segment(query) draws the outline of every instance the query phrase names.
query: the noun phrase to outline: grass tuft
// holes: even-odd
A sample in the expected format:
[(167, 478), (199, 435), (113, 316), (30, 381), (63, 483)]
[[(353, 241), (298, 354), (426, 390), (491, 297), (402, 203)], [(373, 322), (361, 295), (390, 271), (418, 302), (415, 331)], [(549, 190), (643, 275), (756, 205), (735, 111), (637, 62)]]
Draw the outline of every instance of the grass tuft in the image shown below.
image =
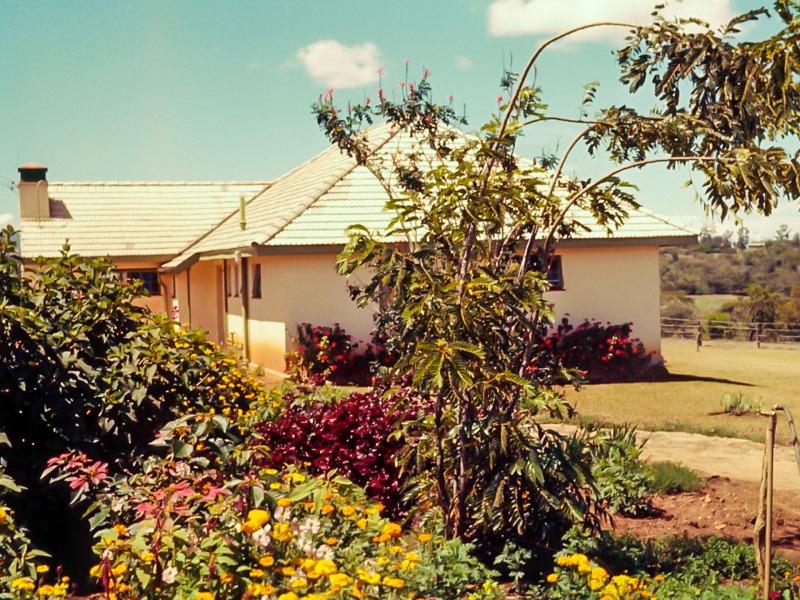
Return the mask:
[(704, 478), (696, 472), (678, 463), (670, 461), (659, 461), (648, 465), (650, 484), (652, 491), (656, 493), (669, 494), (674, 494), (688, 492), (696, 492), (701, 490), (706, 482)]

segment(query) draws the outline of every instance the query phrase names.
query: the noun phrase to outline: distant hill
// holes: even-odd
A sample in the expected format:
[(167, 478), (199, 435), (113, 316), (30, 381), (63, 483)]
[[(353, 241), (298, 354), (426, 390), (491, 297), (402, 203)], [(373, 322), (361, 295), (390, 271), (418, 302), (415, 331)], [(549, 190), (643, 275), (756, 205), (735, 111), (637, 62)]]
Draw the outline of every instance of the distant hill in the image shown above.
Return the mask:
[(796, 238), (789, 240), (769, 241), (752, 247), (738, 249), (724, 243), (703, 243), (691, 248), (666, 248), (662, 250), (660, 264), (662, 293), (679, 292), (690, 295), (725, 294), (745, 295), (749, 284), (756, 284), (782, 295), (789, 295), (793, 286), (800, 286), (800, 240)]

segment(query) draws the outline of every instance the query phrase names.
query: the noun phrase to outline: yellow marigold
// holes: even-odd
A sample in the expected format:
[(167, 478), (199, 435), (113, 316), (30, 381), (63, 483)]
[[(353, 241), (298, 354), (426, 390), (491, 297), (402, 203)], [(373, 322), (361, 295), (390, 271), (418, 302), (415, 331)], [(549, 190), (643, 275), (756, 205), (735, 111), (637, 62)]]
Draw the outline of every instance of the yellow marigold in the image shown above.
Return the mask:
[(390, 559), (386, 556), (381, 556), (377, 558), (377, 562), (378, 566), (384, 566), (390, 562)]
[(143, 562), (148, 563), (152, 562), (155, 558), (155, 554), (154, 553), (149, 551), (146, 551), (140, 554), (140, 558)]
[(386, 586), (395, 589), (402, 589), (405, 587), (405, 583), (402, 579), (389, 576), (383, 578), (382, 584)]
[(303, 502), (302, 505), (306, 510), (312, 510), (314, 507), (314, 502)]
[(590, 564), (586, 563), (580, 563), (577, 568), (578, 572), (583, 574), (590, 573), (592, 569)]
[(373, 509), (379, 513), (381, 513), (384, 509), (385, 508), (383, 504), (379, 502), (373, 505)]
[(400, 563), (399, 567), (401, 570), (408, 571), (412, 570), (416, 567), (417, 563), (416, 561), (411, 561), (407, 559), (405, 559)]
[(11, 589), (14, 590), (27, 591), (31, 591), (35, 589), (35, 585), (34, 581), (27, 577), (21, 577), (16, 579), (11, 582)]
[(0, 509), (0, 524), (7, 522), (8, 514), (1, 506)]
[(277, 490), (281, 490), (283, 487), (283, 485), (279, 483), (275, 482), (274, 482), (270, 484), (270, 489)]
[(557, 573), (551, 573), (547, 576), (546, 581), (551, 584), (552, 584), (557, 582), (559, 578), (559, 574)]
[(127, 527), (125, 525), (121, 524), (116, 524), (112, 527), (120, 537), (126, 535), (127, 531)]
[(249, 577), (255, 579), (262, 578), (264, 575), (264, 571), (260, 569), (251, 569), (249, 573)]
[(291, 506), (292, 504), (292, 500), (286, 497), (282, 497), (284, 498), (280, 498), (277, 502), (278, 506), (285, 508)]
[(373, 537), (373, 542), (378, 543), (384, 543), (390, 541), (391, 537), (390, 535), (382, 533), (378, 536)]
[(258, 529), (270, 521), (270, 515), (268, 511), (260, 509), (254, 509), (249, 511), (247, 520), (254, 523), (258, 525)]
[(321, 513), (325, 515), (332, 513), (335, 509), (334, 505), (328, 504), (323, 504), (321, 508)]
[(400, 536), (402, 532), (401, 526), (395, 523), (390, 522), (385, 524), (382, 528), (381, 533), (395, 538)]
[[(658, 574), (654, 577), (655, 581), (660, 582), (664, 581), (664, 577), (662, 574)], [(800, 575), (797, 579), (796, 577), (796, 581), (800, 581)]]
[(288, 592), (278, 596), (278, 600), (298, 600), (298, 595), (293, 592)]
[(343, 573), (334, 573), (330, 575), (329, 580), (332, 586), (339, 587), (344, 587), (348, 586), (351, 582), (350, 578), (347, 574)]
[(358, 576), (360, 580), (368, 584), (375, 585), (379, 584), (381, 581), (381, 577), (379, 573), (372, 573), (359, 568), (357, 571)]
[(418, 554), (412, 551), (410, 551), (405, 554), (405, 558), (410, 561), (415, 562), (419, 562), (420, 558)]
[(338, 572), (338, 568), (335, 562), (328, 559), (324, 559), (317, 562), (316, 566), (316, 570), (322, 575), (329, 576)]
[(290, 525), (286, 523), (278, 523), (275, 527), (272, 534), (273, 538), (280, 542), (288, 542), (293, 538), (293, 534), (290, 530)]
[(335, 545), (338, 541), (339, 540), (335, 537), (330, 537), (326, 539), (325, 542), (327, 545), (331, 546)]
[(323, 497), (324, 500), (329, 501), (333, 499), (334, 498), (334, 494), (330, 491), (326, 491)]
[(291, 581), (290, 586), (293, 589), (302, 589), (306, 587), (307, 587), (307, 583), (306, 579), (302, 578), (298, 578)]
[(353, 506), (347, 505), (347, 506), (342, 507), (341, 512), (344, 516), (349, 517), (355, 514), (356, 510)]
[(259, 559), (259, 564), (264, 567), (268, 567), (272, 566), (275, 562), (275, 558), (271, 555), (266, 555)]
[(101, 578), (102, 576), (102, 565), (98, 564), (91, 567), (89, 573), (91, 577), (96, 578)]
[(55, 589), (53, 585), (46, 584), (39, 587), (36, 594), (43, 597), (47, 596), (51, 596), (55, 594)]
[(118, 577), (122, 575), (127, 572), (127, 566), (125, 563), (121, 563), (113, 567), (111, 571), (114, 576)]
[(429, 542), (432, 538), (431, 534), (427, 533), (420, 533), (418, 537), (418, 539), (421, 543), (425, 543)]
[(226, 584), (232, 583), (235, 579), (235, 575), (232, 573), (224, 573), (219, 576), (221, 583)]
[(265, 470), (265, 474), (268, 475), (272, 476), (277, 475), (278, 471), (277, 470), (272, 468), (269, 468)]
[(282, 575), (290, 577), (296, 573), (296, 569), (290, 566), (285, 566), (278, 569), (279, 571)]
[(356, 523), (357, 527), (362, 528), (362, 529), (366, 527), (367, 521), (365, 518), (360, 518)]
[(196, 596), (196, 600), (214, 600), (214, 594), (211, 592), (202, 591), (204, 592), (198, 592)]
[(355, 588), (350, 591), (350, 595), (358, 599), (366, 598), (366, 593), (357, 588)]
[(45, 565), (38, 565), (36, 568), (36, 572), (39, 573), (46, 573), (50, 571), (50, 570), (49, 566)]
[(392, 545), (389, 549), (390, 554), (395, 555), (400, 553), (404, 550), (402, 546), (396, 545)]
[(248, 586), (248, 592), (254, 596), (258, 596), (269, 595), (275, 591), (275, 587), (271, 585), (265, 585), (258, 583), (253, 583)]

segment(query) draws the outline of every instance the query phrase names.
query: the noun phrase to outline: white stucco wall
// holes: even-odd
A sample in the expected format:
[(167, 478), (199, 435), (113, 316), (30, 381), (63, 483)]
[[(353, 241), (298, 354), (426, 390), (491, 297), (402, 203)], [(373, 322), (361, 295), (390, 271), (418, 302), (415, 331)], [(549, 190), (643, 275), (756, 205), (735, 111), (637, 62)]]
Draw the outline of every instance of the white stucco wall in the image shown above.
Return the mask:
[(563, 290), (548, 292), (547, 299), (553, 303), (557, 324), (565, 315), (574, 326), (588, 319), (593, 319), (614, 324), (633, 322), (632, 335), (640, 339), (648, 351), (660, 354), (660, 289), (658, 247), (633, 247), (561, 248), (556, 253), (562, 256)]
[[(285, 369), (284, 357), (296, 335), (296, 324), (306, 322), (316, 325), (341, 324), (356, 341), (368, 341), (373, 327), (373, 310), (359, 309), (350, 298), (346, 280), (335, 272), (333, 255), (288, 255), (253, 257), (248, 259), (249, 360), (271, 370), (281, 372)], [(657, 247), (633, 247), (560, 248), (565, 290), (549, 292), (546, 298), (554, 304), (556, 323), (565, 315), (574, 324), (593, 319), (615, 323), (633, 322), (633, 335), (642, 340), (648, 351), (660, 353), (659, 297), (660, 289)], [(214, 338), (230, 340), (232, 332), (235, 344), (243, 344), (245, 338), (241, 296), (232, 289), (228, 296), (220, 289), (222, 260), (196, 263), (191, 270), (191, 306), (192, 324), (214, 331)], [(255, 264), (261, 264), (261, 298), (252, 298), (252, 270)], [(178, 277), (178, 300), (183, 303), (185, 273)], [(218, 290), (224, 319), (217, 319), (216, 294)], [(228, 269), (234, 268), (235, 263), (228, 260)], [(231, 288), (235, 281), (231, 276)]]
[(262, 298), (249, 298), (251, 360), (271, 369), (283, 371), (284, 365), (283, 355), (291, 346), (291, 339), (296, 336), (296, 325), (305, 322), (315, 325), (332, 325), (338, 322), (357, 341), (369, 341), (373, 326), (372, 311), (358, 308), (350, 298), (346, 279), (335, 272), (335, 254), (324, 255), (296, 255), (257, 257), (249, 259), (250, 265), (261, 264), (262, 272)]

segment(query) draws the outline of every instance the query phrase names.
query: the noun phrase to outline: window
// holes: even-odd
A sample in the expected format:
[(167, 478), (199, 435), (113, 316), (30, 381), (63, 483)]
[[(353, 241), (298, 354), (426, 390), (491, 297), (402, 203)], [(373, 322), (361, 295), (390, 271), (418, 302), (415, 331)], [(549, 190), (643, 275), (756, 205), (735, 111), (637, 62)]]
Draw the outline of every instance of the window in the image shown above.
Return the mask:
[(262, 293), (261, 290), (261, 265), (256, 263), (253, 267), (252, 281), (252, 285), (251, 294), (252, 298), (261, 298)]
[[(560, 254), (552, 257), (549, 269), (547, 275), (547, 279), (551, 290), (564, 290), (564, 280), (562, 268), (562, 262)], [(529, 269), (536, 271), (541, 271), (541, 258), (538, 249), (530, 255), (529, 261)]]
[(552, 290), (564, 290), (564, 282), (562, 268), (561, 256), (554, 256), (547, 274), (547, 278)]
[(161, 288), (158, 276), (157, 270), (154, 269), (150, 270), (131, 270), (122, 272), (123, 281), (130, 282), (138, 280), (142, 283), (142, 287), (148, 292), (150, 296), (161, 296)]

